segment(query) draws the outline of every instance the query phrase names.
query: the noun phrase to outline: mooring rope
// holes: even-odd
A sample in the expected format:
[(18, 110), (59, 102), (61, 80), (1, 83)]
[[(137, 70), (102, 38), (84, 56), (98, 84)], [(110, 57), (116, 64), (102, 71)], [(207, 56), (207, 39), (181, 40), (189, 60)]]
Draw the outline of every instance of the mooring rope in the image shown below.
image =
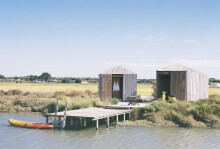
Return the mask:
[[(15, 136), (5, 140), (6, 141), (2, 141), (0, 142), (4, 142), (4, 143), (8, 141), (10, 141), (17, 138), (27, 135), (34, 132), (44, 126), (41, 126), (35, 129), (20, 135)], [(52, 119), (50, 122), (49, 120), (49, 123), (53, 121)]]

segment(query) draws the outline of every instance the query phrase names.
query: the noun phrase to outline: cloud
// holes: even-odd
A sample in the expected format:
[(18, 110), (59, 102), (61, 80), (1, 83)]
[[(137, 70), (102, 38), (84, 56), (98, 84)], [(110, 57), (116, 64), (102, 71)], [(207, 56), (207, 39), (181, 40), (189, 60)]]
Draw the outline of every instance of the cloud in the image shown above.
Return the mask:
[(189, 44), (194, 44), (198, 42), (195, 40), (189, 40), (185, 39), (181, 41), (184, 43)]
[(151, 40), (155, 38), (154, 37), (150, 35), (148, 37), (147, 35), (147, 40)]

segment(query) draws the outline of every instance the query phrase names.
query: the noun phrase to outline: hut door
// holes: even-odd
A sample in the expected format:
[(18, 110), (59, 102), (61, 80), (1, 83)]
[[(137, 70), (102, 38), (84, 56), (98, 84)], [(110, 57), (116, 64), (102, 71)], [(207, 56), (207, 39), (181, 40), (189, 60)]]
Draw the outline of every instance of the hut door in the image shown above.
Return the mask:
[(112, 78), (112, 97), (115, 98), (122, 99), (123, 89), (123, 78), (119, 75), (113, 75)]
[(170, 84), (170, 74), (166, 75), (162, 74), (160, 75), (159, 76), (159, 97), (158, 98), (162, 96), (162, 91), (163, 91), (167, 92), (166, 97), (170, 96), (170, 87), (171, 89)]

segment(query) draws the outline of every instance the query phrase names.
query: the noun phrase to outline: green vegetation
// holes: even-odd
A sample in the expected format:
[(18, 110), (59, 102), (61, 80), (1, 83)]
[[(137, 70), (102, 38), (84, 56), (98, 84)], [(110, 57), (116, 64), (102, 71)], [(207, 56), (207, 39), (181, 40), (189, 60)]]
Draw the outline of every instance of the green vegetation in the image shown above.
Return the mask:
[(132, 114), (131, 113), (132, 120), (142, 120), (143, 124), (145, 125), (166, 126), (170, 126), (191, 127), (197, 127), (202, 128), (206, 127), (215, 128), (220, 128), (220, 96), (216, 95), (213, 95), (208, 98), (210, 99), (201, 100), (194, 102), (186, 102), (182, 101), (174, 103), (171, 103), (155, 101), (152, 104), (147, 106), (143, 108), (139, 108), (133, 109)]
[(51, 74), (50, 74), (46, 72), (45, 72), (41, 74), (40, 79), (48, 83), (49, 81), (50, 78), (51, 80)]
[(48, 93), (36, 92), (32, 93), (28, 92), (24, 92), (20, 90), (11, 90), (5, 91), (1, 90), (0, 93), (0, 112), (39, 112), (44, 113), (51, 112), (55, 112), (56, 100), (59, 100), (59, 111), (64, 110), (66, 99), (68, 102), (68, 109), (70, 110), (83, 108), (94, 107), (103, 107), (106, 105), (113, 104), (117, 104), (119, 100), (112, 98), (114, 99), (108, 100), (110, 101), (101, 102), (99, 98), (97, 98), (97, 94), (89, 90), (87, 90), (83, 92), (75, 91), (76, 90), (70, 91), (59, 91), (52, 93)]
[(209, 83), (213, 83), (211, 82), (216, 83), (220, 83), (220, 80), (218, 79), (213, 78), (209, 78)]

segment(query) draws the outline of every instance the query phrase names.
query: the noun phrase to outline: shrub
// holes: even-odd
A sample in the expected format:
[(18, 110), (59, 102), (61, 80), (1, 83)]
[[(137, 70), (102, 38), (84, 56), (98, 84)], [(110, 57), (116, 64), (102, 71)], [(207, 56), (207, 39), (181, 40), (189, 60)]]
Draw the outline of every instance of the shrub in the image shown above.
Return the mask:
[(73, 90), (70, 92), (65, 93), (65, 95), (70, 97), (79, 96), (81, 95), (81, 92)]
[(117, 105), (119, 101), (117, 98), (113, 98), (108, 101), (113, 105)]
[(12, 90), (12, 95), (21, 95), (22, 91), (18, 89), (14, 89), (16, 90)]
[(54, 96), (54, 98), (58, 97), (59, 96), (65, 95), (65, 92), (63, 91), (56, 91), (53, 96)]
[(133, 109), (132, 110), (131, 115), (131, 119), (134, 120), (143, 119), (143, 115), (145, 112), (143, 108), (135, 108)]
[(72, 80), (68, 78), (64, 78), (63, 80), (62, 78), (62, 83), (70, 83), (71, 81)]

